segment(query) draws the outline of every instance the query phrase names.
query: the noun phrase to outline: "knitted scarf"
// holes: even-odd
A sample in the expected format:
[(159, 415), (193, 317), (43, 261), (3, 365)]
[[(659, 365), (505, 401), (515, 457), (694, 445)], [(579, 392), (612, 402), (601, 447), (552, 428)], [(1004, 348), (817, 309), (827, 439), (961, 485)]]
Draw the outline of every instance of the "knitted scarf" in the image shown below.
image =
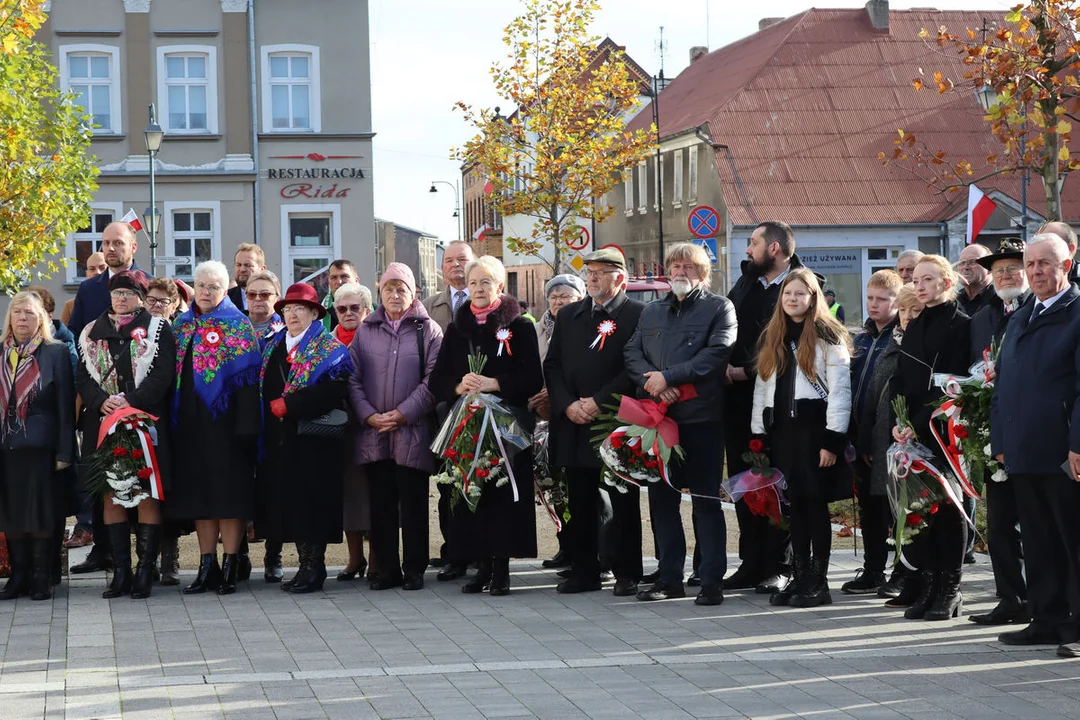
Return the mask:
[(192, 354), (193, 376), (196, 393), (216, 419), (227, 410), (233, 393), (236, 389), (254, 384), (258, 377), (260, 363), (259, 342), (247, 317), (226, 297), (215, 309), (196, 317), (194, 307), (182, 314), (173, 326), (176, 339), (176, 391), (172, 403), (174, 426), (179, 419), (180, 399), (180, 387), (183, 375), (183, 365), (190, 346)]
[[(13, 432), (24, 428), (29, 406), (40, 387), (40, 368), (34, 354), (43, 341), (40, 331), (24, 343), (19, 343), (15, 340), (13, 332), (9, 334), (3, 345), (2, 369), (0, 373), (0, 435), (6, 437)], [(17, 368), (13, 371), (9, 360), (12, 350), (16, 350), (18, 357)], [(15, 406), (14, 425), (8, 423), (12, 419), (8, 411), (13, 401)]]
[[(307, 387), (313, 386), (325, 376), (336, 378), (353, 373), (354, 368), (347, 348), (330, 333), (326, 331), (322, 323), (315, 321), (308, 328), (294, 350), (294, 358), (291, 363), (283, 394), (287, 395)], [(277, 346), (284, 341), (287, 330), (282, 330), (271, 338), (264, 347), (261, 371), (259, 377), (261, 391), (271, 356)]]

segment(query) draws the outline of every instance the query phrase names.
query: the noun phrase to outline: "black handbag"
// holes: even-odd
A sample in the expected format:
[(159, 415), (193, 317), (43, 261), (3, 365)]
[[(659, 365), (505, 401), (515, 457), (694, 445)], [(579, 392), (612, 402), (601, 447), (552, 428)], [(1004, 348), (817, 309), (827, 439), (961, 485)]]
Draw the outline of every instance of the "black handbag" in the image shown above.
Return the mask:
[(344, 438), (346, 426), (348, 422), (348, 415), (344, 410), (334, 409), (325, 414), (311, 419), (298, 421), (298, 435), (312, 437), (335, 440), (339, 440)]

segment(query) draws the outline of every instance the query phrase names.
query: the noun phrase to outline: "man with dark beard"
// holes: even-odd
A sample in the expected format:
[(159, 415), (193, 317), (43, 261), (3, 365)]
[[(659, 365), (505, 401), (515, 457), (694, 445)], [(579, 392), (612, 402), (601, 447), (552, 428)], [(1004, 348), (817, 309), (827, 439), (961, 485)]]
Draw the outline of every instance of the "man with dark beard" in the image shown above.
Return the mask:
[[(742, 275), (728, 295), (735, 307), (738, 320), (738, 334), (727, 370), (725, 394), (727, 477), (750, 468), (741, 456), (748, 450), (758, 339), (774, 310), (782, 283), (791, 269), (803, 266), (795, 252), (795, 238), (790, 226), (780, 221), (764, 221), (757, 226), (749, 239), (746, 252), (747, 258), (742, 264)], [(742, 563), (737, 571), (723, 581), (726, 590), (756, 589), (760, 593), (781, 592), (791, 580), (789, 532), (771, 525), (767, 518), (753, 514), (744, 501), (735, 504), (740, 531), (739, 552)]]

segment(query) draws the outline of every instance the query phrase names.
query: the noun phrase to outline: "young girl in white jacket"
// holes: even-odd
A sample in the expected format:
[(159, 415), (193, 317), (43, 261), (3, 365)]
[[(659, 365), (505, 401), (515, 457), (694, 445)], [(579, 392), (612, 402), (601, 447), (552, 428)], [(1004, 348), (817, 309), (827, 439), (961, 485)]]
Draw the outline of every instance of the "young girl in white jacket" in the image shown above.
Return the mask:
[(787, 480), (794, 577), (789, 586), (771, 596), (770, 604), (809, 607), (831, 603), (827, 577), (832, 534), (828, 502), (852, 496), (851, 473), (844, 456), (851, 408), (849, 334), (830, 313), (817, 279), (812, 271), (801, 268), (792, 270), (782, 284), (780, 299), (760, 341), (750, 432), (765, 442), (772, 466), (780, 470)]

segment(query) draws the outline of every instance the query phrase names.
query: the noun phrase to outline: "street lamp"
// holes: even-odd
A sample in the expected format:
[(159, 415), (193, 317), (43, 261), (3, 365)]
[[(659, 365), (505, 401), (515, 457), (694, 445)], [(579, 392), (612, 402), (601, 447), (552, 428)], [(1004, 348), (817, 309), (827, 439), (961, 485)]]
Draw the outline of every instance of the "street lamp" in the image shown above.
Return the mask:
[[(1026, 163), (1021, 177), (1021, 226), (1022, 240), (1026, 243), (1028, 236), (1028, 222), (1027, 189), (1029, 181), (1029, 173)], [(999, 96), (992, 86), (985, 84), (976, 89), (976, 96), (982, 108), (988, 113), (990, 109), (999, 104)], [(1020, 142), (1021, 159), (1026, 157), (1026, 135), (1021, 135)], [(1021, 101), (1021, 116), (1026, 118), (1026, 103)]]
[(157, 244), (156, 240), (159, 221), (159, 216), (155, 202), (155, 157), (161, 147), (164, 131), (156, 121), (156, 114), (155, 107), (152, 102), (149, 106), (149, 122), (144, 131), (144, 138), (149, 160), (149, 206), (144, 213), (144, 217), (147, 221), (145, 226), (149, 236), (150, 262), (150, 268), (151, 276), (156, 276), (156, 254)]
[(432, 181), (429, 193), (437, 193), (436, 184), (444, 184), (450, 187), (454, 188), (455, 210), (452, 216), (457, 220), (458, 224), (459, 240), (464, 240), (464, 235), (463, 222), (461, 216), (461, 205), (459, 201), (459, 186), (456, 180), (453, 184), (448, 181)]

